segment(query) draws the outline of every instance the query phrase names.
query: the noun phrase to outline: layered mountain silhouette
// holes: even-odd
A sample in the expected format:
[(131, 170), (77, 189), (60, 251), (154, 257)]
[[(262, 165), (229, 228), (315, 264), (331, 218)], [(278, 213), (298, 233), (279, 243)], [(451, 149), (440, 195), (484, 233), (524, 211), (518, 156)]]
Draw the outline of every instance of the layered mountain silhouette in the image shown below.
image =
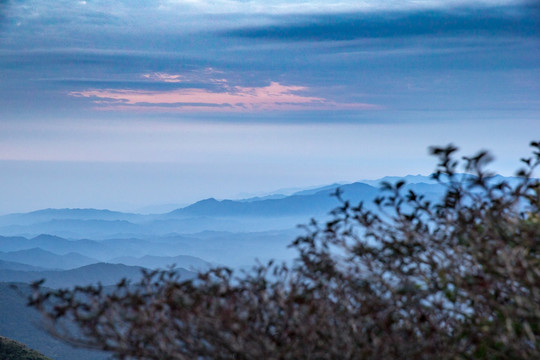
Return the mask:
[[(297, 191), (287, 196), (280, 193), (240, 200), (218, 200), (213, 198), (202, 200), (188, 206), (163, 214), (144, 215), (93, 209), (47, 209), (24, 214), (0, 216), (0, 251), (10, 255), (0, 254), (0, 260), (42, 267), (46, 264), (54, 263), (56, 268), (66, 269), (98, 262), (109, 262), (121, 258), (130, 265), (150, 265), (131, 258), (141, 258), (147, 255), (165, 257), (184, 255), (199, 257), (205, 261), (241, 267), (256, 257), (264, 259), (274, 256), (285, 260), (290, 257), (282, 250), (298, 234), (297, 225), (308, 223), (312, 217), (324, 222), (331, 210), (341, 204), (333, 195), (339, 187), (344, 199), (355, 205), (362, 201), (368, 209), (378, 211), (372, 201), (381, 194), (378, 186), (384, 182), (408, 181), (402, 191), (411, 190), (424, 195), (428, 200), (435, 200), (444, 194), (445, 187), (435, 182), (429, 177), (414, 175), (405, 177), (387, 177), (376, 180), (346, 184), (334, 184)], [(38, 253), (37, 248), (59, 255), (55, 260), (46, 260), (44, 252)], [(162, 259), (151, 265), (161, 267), (174, 263), (173, 259)], [(16, 254), (12, 252), (32, 250), (37, 253), (25, 258), (24, 253)], [(281, 232), (279, 237), (268, 240), (266, 235), (276, 231)], [(491, 181), (505, 180), (512, 182), (516, 179), (496, 176)], [(30, 262), (29, 257), (37, 260)]]
[[(288, 196), (278, 194), (242, 200), (226, 200), (206, 199), (168, 213), (148, 215), (130, 214), (105, 210), (85, 209), (47, 209), (24, 214), (13, 214), (0, 217), (0, 234), (6, 236), (23, 236), (29, 239), (41, 234), (47, 234), (76, 239), (87, 238), (98, 240), (114, 238), (134, 238), (163, 236), (169, 234), (188, 234), (207, 230), (236, 232), (253, 231), (263, 231), (292, 228), (298, 224), (307, 222), (312, 217), (324, 216), (339, 203), (336, 198), (331, 196), (339, 186), (345, 198), (354, 202), (363, 201), (370, 205), (379, 192), (378, 188), (364, 183), (353, 183), (341, 185), (335, 184), (298, 192)], [(437, 185), (427, 184), (434, 187), (434, 192)]]
[(84, 239), (78, 240), (70, 240), (57, 236), (46, 234), (41, 234), (34, 237), (28, 238), (20, 236), (0, 236), (0, 251), (15, 251), (34, 248), (39, 248), (59, 254), (65, 254), (71, 252), (78, 252), (86, 254), (87, 256), (96, 257), (93, 255), (88, 255), (89, 254), (98, 253), (101, 251), (105, 251), (102, 244), (97, 241)]
[(60, 255), (38, 248), (30, 248), (32, 249), (22, 250), (11, 252), (0, 252), (0, 260), (12, 261), (24, 264), (36, 266), (44, 268), (65, 269), (71, 269), (98, 262), (98, 260), (84, 256), (74, 251), (64, 255)]
[(111, 263), (118, 263), (133, 266), (138, 266), (153, 269), (165, 269), (179, 266), (185, 269), (199, 271), (209, 269), (212, 265), (212, 264), (201, 259), (193, 256), (182, 255), (176, 256), (156, 256), (146, 255), (139, 258), (128, 256), (115, 258), (110, 260)]
[(6, 270), (27, 271), (42, 271), (47, 269), (35, 266), (19, 263), (17, 262), (0, 260), (0, 270)]
[[(337, 186), (329, 186), (315, 192), (310, 191), (305, 194), (301, 193), (278, 199), (269, 199), (249, 202), (228, 200), (218, 201), (212, 198), (200, 201), (187, 207), (173, 211), (169, 215), (208, 216), (238, 216), (261, 217), (276, 217), (306, 215), (311, 214), (312, 216), (324, 214), (339, 204), (336, 198), (330, 195), (335, 192)], [(368, 202), (372, 201), (376, 197), (379, 192), (378, 188), (362, 183), (353, 183), (355, 184), (343, 185), (340, 188), (349, 200), (356, 202), (362, 200)]]
[[(121, 264), (97, 263), (70, 270), (56, 271), (52, 270), (40, 271), (30, 271), (0, 270), (0, 282), (12, 282), (31, 283), (45, 278), (45, 285), (52, 288), (58, 288), (71, 287), (79, 285), (82, 286), (100, 283), (105, 286), (108, 285), (114, 285), (124, 278), (129, 280), (136, 281), (141, 278), (143, 268), (138, 266), (129, 266)], [(177, 272), (185, 279), (190, 279), (195, 277), (196, 273), (189, 271), (185, 269), (177, 268)]]
[(129, 238), (125, 239), (111, 239), (99, 241), (87, 240), (69, 240), (54, 236), (43, 235), (30, 239), (19, 237), (0, 237), (0, 262), (0, 269), (27, 271), (79, 267), (83, 265), (100, 262), (115, 263), (152, 268), (166, 268), (171, 265), (183, 268), (199, 270), (207, 269), (210, 264), (221, 264), (234, 267), (252, 264), (254, 259), (268, 260), (272, 258), (285, 260), (292, 258), (294, 251), (286, 248), (299, 233), (298, 229), (279, 231), (234, 233), (209, 231), (187, 235), (172, 234), (148, 239)]
[(0, 225), (8, 224), (13, 225), (21, 225), (46, 222), (57, 219), (72, 220), (86, 220), (90, 219), (94, 220), (115, 221), (134, 221), (141, 215), (113, 211), (109, 210), (87, 209), (66, 209), (47, 209), (39, 210), (27, 213), (23, 213), (11, 214), (0, 217)]

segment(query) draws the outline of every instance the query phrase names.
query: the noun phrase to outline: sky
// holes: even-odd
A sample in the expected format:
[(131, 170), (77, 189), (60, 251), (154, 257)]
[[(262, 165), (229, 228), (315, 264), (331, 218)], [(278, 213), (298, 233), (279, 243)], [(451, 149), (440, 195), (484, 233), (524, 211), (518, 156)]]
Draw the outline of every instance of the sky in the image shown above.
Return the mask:
[(529, 154), (529, 142), (540, 138), (540, 5), (538, 1), (479, 0), (305, 0), (301, 1), (223, 0), (140, 0), (92, 1), (0, 0), (0, 214), (50, 208), (87, 207), (134, 211), (150, 205), (187, 204), (207, 197), (236, 198), (269, 193), (275, 190), (371, 179), (387, 175), (430, 174), (436, 163), (428, 154), (428, 146), (453, 143), (467, 156), (481, 149), (491, 150), (496, 159), (491, 169), (504, 175), (512, 175), (519, 166), (519, 158)]

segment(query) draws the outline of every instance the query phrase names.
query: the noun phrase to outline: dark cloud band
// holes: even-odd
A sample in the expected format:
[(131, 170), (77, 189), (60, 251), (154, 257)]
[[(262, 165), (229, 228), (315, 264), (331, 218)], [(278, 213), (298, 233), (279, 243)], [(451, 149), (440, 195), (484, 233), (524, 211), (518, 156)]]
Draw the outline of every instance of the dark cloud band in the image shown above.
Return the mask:
[(293, 19), (289, 17), (285, 18), (282, 23), (276, 25), (245, 27), (221, 33), (225, 36), (248, 38), (256, 38), (289, 41), (352, 40), (362, 38), (397, 38), (427, 35), (442, 35), (503, 36), (540, 37), (540, 5), (529, 3), (517, 6), (511, 6), (484, 8), (458, 8), (439, 10), (428, 10), (413, 12), (392, 12), (321, 15), (307, 16)]

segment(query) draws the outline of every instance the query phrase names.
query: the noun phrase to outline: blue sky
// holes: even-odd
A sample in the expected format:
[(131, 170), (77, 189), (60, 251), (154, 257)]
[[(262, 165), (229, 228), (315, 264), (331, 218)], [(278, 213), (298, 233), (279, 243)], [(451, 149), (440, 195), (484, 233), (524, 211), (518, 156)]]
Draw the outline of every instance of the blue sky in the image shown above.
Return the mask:
[(284, 187), (305, 186), (380, 177), (386, 175), (429, 174), (435, 163), (427, 154), (427, 146), (455, 143), (467, 154), (482, 148), (492, 149), (497, 160), (492, 167), (504, 174), (511, 174), (528, 150), (528, 142), (540, 136), (540, 5), (531, 1), (281, 1), (240, 0), (86, 1), (2, 1), (0, 8), (0, 213), (55, 207), (92, 207), (131, 210), (147, 205), (166, 203), (186, 203), (207, 197), (233, 198), (245, 194), (258, 194)]

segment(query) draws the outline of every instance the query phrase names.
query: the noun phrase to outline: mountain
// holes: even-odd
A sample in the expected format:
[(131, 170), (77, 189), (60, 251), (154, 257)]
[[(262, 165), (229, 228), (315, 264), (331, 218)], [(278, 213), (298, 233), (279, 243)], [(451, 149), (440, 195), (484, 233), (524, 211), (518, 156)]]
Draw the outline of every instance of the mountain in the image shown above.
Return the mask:
[(431, 175), (427, 176), (421, 175), (408, 175), (403, 177), (395, 176), (386, 176), (378, 179), (372, 180), (361, 180), (362, 183), (368, 184), (373, 186), (378, 187), (384, 182), (391, 183), (395, 183), (399, 181), (404, 181), (408, 184), (417, 184), (421, 183), (430, 184), (435, 184), (438, 182), (433, 179)]
[(87, 209), (66, 209), (47, 209), (39, 210), (27, 213), (19, 213), (0, 216), (0, 225), (25, 225), (38, 223), (42, 223), (58, 219), (69, 220), (89, 220), (122, 221), (131, 221), (136, 220), (142, 217), (141, 215), (128, 213), (118, 212), (109, 210)]
[[(29, 285), (20, 283), (16, 284), (0, 283), (0, 335), (4, 336), (22, 343), (55, 360), (104, 360), (110, 358), (105, 354), (100, 352), (78, 349), (72, 347), (54, 338), (45, 331), (42, 319), (39, 313), (34, 309), (27, 306), (27, 299), (31, 292)], [(10, 357), (4, 357), (0, 355), (0, 359), (4, 360), (13, 359)]]
[(0, 336), (0, 359), (19, 360), (53, 360), (51, 359), (19, 342)]
[(294, 193), (293, 195), (310, 195), (318, 193), (322, 191), (329, 191), (331, 192), (336, 190), (336, 189), (346, 185), (338, 183), (335, 183), (330, 185), (299, 191)]
[[(150, 264), (137, 264), (135, 259), (143, 257), (147, 255), (165, 258), (159, 267), (161, 267), (175, 263), (179, 266), (187, 268), (193, 264), (196, 268), (204, 268), (208, 262), (200, 258), (205, 256), (208, 240), (201, 240), (197, 234), (189, 235), (169, 235), (152, 237), (148, 239), (138, 239), (134, 238), (122, 239), (112, 239), (100, 241), (86, 240), (67, 240), (56, 236), (42, 235), (32, 239), (17, 237), (0, 237), (0, 260), (3, 256), (10, 261), (15, 261), (13, 254), (21, 256), (25, 253), (29, 255), (26, 259), (16, 258), (27, 264), (36, 264), (37, 257), (31, 252), (38, 252), (34, 245), (40, 245), (39, 255), (49, 251), (49, 260), (42, 259), (43, 263), (39, 265), (50, 269), (54, 267), (59, 268), (58, 264), (66, 258), (74, 260), (63, 268), (73, 268), (88, 264), (100, 262), (111, 262), (111, 258), (116, 262), (122, 262), (122, 258), (126, 258), (127, 265), (136, 265), (154, 267)], [(184, 267), (182, 258), (174, 259), (170, 254), (189, 255), (198, 258), (199, 264), (188, 263)], [(10, 266), (0, 266), (0, 269), (21, 270), (42, 270), (44, 269), (14, 268)], [(73, 253), (85, 254), (85, 258), (73, 259)], [(217, 244), (217, 249), (225, 248), (228, 244)]]
[(75, 252), (73, 252), (63, 255), (58, 255), (40, 248), (31, 248), (33, 249), (22, 250), (11, 252), (0, 252), (0, 260), (9, 261), (51, 269), (71, 269), (99, 262), (98, 260), (87, 257)]
[(28, 271), (42, 271), (47, 269), (43, 268), (26, 264), (24, 264), (16, 262), (0, 260), (0, 270), (7, 270)]
[[(264, 200), (275, 199), (281, 199), (287, 197), (287, 195), (281, 194), (273, 194), (269, 195), (261, 196), (247, 198), (245, 199), (239, 199), (236, 201), (247, 202), (260, 201)], [(171, 209), (171, 211), (175, 210), (176, 209)]]
[(28, 239), (24, 237), (20, 236), (1, 236), (0, 234), (0, 251), (14, 251), (35, 247), (37, 246), (31, 246), (25, 245), (28, 243)]
[[(148, 255), (167, 257), (171, 254), (179, 254), (192, 256), (202, 259), (206, 263), (220, 264), (235, 267), (253, 264), (255, 258), (264, 259), (274, 258), (278, 260), (288, 260), (292, 258), (293, 250), (286, 248), (300, 233), (300, 229), (292, 228), (287, 230), (256, 232), (239, 232), (208, 231), (184, 235), (173, 234), (154, 238), (150, 241), (137, 239), (120, 239), (104, 240), (103, 243), (109, 247), (115, 253), (138, 258)], [(164, 265), (170, 265), (169, 259)], [(180, 262), (177, 266), (183, 266)], [(128, 263), (135, 265), (137, 263)]]
[[(431, 199), (437, 199), (446, 189), (428, 176), (416, 175), (409, 175), (404, 177), (390, 177), (347, 184), (334, 184), (297, 191), (290, 195), (277, 194), (240, 200), (219, 200), (209, 198), (164, 214), (143, 215), (91, 209), (47, 209), (25, 214), (13, 214), (0, 217), (0, 235), (23, 236), (30, 238), (42, 234), (58, 235), (64, 238), (104, 240), (114, 238), (135, 238), (144, 239), (157, 238), (171, 234), (186, 234), (200, 232), (205, 230), (235, 232), (257, 232), (292, 228), (299, 224), (307, 223), (313, 217), (324, 221), (331, 210), (340, 205), (335, 197), (330, 196), (338, 186), (343, 191), (343, 198), (355, 204), (362, 200), (367, 208), (376, 209), (372, 202), (375, 197), (381, 194), (378, 187), (384, 181), (392, 183), (403, 180), (407, 182), (404, 189), (426, 194)], [(505, 180), (515, 184), (517, 178), (495, 175), (491, 181)], [(471, 177), (471, 175), (458, 174), (462, 177)], [(38, 245), (34, 245), (30, 247), (46, 248)], [(95, 257), (89, 253), (81, 252), (85, 255)], [(0, 249), (2, 241), (0, 237)]]
[(17, 235), (22, 234), (26, 235), (39, 234), (53, 234), (65, 237), (71, 237), (78, 238), (82, 233), (87, 237), (96, 238), (101, 238), (103, 233), (109, 236), (119, 236), (130, 235), (136, 233), (144, 232), (144, 230), (137, 224), (124, 220), (99, 220), (91, 219), (87, 220), (75, 219), (53, 219), (48, 221), (25, 224), (5, 225), (0, 228), (0, 233), (7, 235)]
[[(140, 280), (143, 268), (135, 266), (128, 266), (121, 264), (115, 264), (99, 263), (81, 267), (76, 269), (57, 271), (26, 271), (0, 270), (0, 282), (15, 282), (30, 283), (41, 279), (45, 279), (45, 285), (52, 288), (56, 288), (71, 287), (79, 285), (81, 286), (100, 283), (105, 286), (115, 284), (124, 278), (134, 281)], [(187, 279), (195, 277), (195, 273), (181, 269), (180, 274)]]
[(109, 260), (110, 263), (119, 263), (131, 266), (138, 266), (153, 269), (166, 269), (173, 265), (178, 268), (182, 268), (195, 271), (200, 270), (205, 270), (211, 267), (212, 264), (194, 256), (181, 255), (175, 256), (155, 256), (147, 255), (139, 258), (126, 256), (124, 257), (120, 257)]
[(70, 240), (57, 236), (43, 234), (29, 239), (22, 237), (6, 237), (0, 236), (0, 251), (9, 252), (39, 248), (56, 254), (63, 255), (75, 252), (81, 254), (85, 254), (85, 256), (103, 261), (115, 256), (126, 255), (120, 249), (116, 252), (104, 243), (98, 241), (85, 239), (79, 240)]
[(71, 252), (77, 252), (87, 254), (87, 256), (97, 257), (93, 254), (107, 254), (108, 249), (99, 242), (98, 241), (82, 239), (83, 240), (68, 240), (58, 236), (42, 234), (28, 239), (27, 238), (18, 236), (0, 236), (0, 250), (5, 252), (23, 250), (35, 248), (40, 248), (58, 254), (65, 254)]
[[(258, 201), (245, 202), (241, 201), (225, 200), (219, 201), (212, 198), (200, 201), (187, 207), (173, 211), (169, 215), (198, 216), (209, 216), (220, 217), (232, 216), (255, 217), (280, 217), (296, 215), (315, 216), (327, 213), (339, 204), (336, 198), (330, 195), (335, 192), (336, 186), (332, 186), (324, 187), (313, 193), (309, 191), (303, 194), (297, 194), (279, 199), (270, 199)], [(361, 200), (369, 201), (374, 199), (380, 191), (376, 188), (362, 183), (354, 183), (341, 186), (345, 198), (350, 199), (355, 202)]]
[[(240, 200), (217, 200), (213, 198), (203, 200), (165, 214), (143, 215), (91, 209), (47, 209), (24, 214), (13, 214), (0, 217), (0, 234), (13, 236), (22, 235), (29, 237), (41, 234), (50, 234), (70, 238), (85, 238), (100, 239), (161, 236), (171, 233), (190, 233), (208, 230), (236, 232), (243, 231), (261, 231), (290, 228), (300, 223), (305, 223), (312, 217), (324, 216), (340, 203), (330, 196), (338, 186), (343, 190), (345, 198), (355, 202), (362, 200), (369, 204), (379, 194), (379, 189), (367, 184), (358, 182), (350, 184), (334, 184), (295, 192), (293, 195), (287, 196), (280, 194)], [(404, 177), (417, 183), (421, 180), (427, 183), (431, 180), (425, 176)], [(394, 178), (383, 178), (373, 183), (379, 184), (383, 180), (394, 180)]]

